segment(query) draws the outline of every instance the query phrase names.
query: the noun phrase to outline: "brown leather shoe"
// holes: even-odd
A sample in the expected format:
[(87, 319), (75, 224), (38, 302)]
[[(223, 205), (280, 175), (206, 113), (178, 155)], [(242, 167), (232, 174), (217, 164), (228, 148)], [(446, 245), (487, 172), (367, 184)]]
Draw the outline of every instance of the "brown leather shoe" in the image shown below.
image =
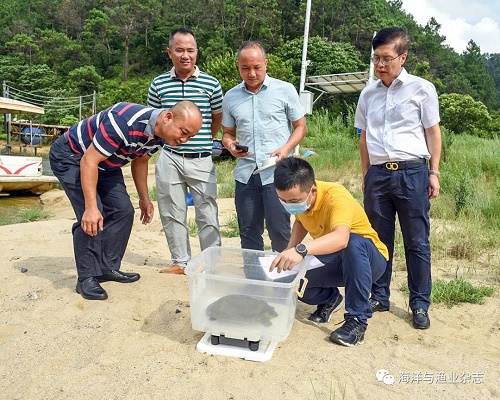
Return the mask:
[(185, 275), (185, 273), (184, 268), (178, 265), (173, 265), (169, 268), (163, 269), (159, 271), (160, 273), (173, 274)]

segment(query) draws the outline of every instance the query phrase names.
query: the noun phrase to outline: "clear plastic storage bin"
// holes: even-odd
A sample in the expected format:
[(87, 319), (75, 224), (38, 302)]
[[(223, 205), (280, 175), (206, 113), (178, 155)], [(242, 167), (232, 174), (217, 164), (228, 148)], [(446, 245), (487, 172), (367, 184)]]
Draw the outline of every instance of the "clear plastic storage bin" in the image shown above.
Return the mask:
[(289, 334), (294, 320), (300, 283), (306, 272), (306, 267), (304, 261), (291, 273), (272, 274), (268, 272), (271, 259), (278, 254), (275, 253), (226, 247), (211, 247), (203, 251), (189, 262), (186, 268), (189, 284), (191, 317), (193, 330), (210, 333), (214, 337), (220, 336), (239, 340), (258, 341), (284, 341)]

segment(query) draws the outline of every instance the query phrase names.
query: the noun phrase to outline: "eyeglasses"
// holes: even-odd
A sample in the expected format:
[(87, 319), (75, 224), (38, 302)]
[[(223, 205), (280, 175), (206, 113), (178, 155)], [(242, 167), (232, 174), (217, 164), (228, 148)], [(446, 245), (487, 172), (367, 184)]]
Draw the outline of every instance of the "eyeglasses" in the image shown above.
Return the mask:
[(394, 57), (381, 57), (375, 56), (371, 58), (371, 61), (376, 65), (380, 64), (382, 65), (386, 65), (390, 64), (396, 59), (400, 57), (403, 53), (400, 54)]

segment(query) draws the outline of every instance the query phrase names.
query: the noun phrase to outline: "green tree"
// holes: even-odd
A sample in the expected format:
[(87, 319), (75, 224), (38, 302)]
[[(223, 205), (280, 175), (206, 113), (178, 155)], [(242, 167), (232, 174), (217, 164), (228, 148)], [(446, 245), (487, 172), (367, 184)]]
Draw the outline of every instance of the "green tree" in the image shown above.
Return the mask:
[(488, 73), (493, 78), (495, 86), (495, 91), (496, 91), (494, 108), (499, 110), (500, 106), (500, 54), (496, 53), (497, 54), (487, 54), (489, 53), (483, 55)]
[(71, 70), (81, 65), (90, 62), (87, 56), (82, 50), (80, 42), (71, 39), (63, 33), (52, 30), (37, 30), (37, 43), (41, 49), (38, 54), (39, 62), (47, 65), (57, 74), (65, 75)]
[(11, 85), (18, 81), (19, 77), (28, 67), (18, 56), (13, 56), (9, 55), (0, 57), (0, 82), (6, 82)]
[(153, 0), (130, 0), (123, 2), (116, 0), (112, 0), (106, 8), (106, 13), (110, 16), (110, 20), (117, 28), (117, 34), (122, 41), (123, 51), (123, 79), (125, 82), (128, 78), (130, 60), (130, 48), (134, 35), (139, 34), (145, 34), (147, 27), (152, 24), (153, 17), (156, 4)]
[(458, 134), (466, 133), (477, 136), (484, 137), (490, 136), (485, 128), (491, 123), (491, 117), (485, 105), (481, 102), (474, 100), (470, 95), (463, 95), (455, 93), (450, 94), (443, 94), (439, 96), (441, 123), (444, 127)]
[(128, 81), (123, 81), (121, 78), (109, 79), (102, 81), (99, 85), (99, 89), (97, 95), (97, 110), (102, 110), (116, 103), (124, 101), (129, 102), (133, 102), (139, 104), (146, 104), (147, 100), (147, 94), (149, 86), (154, 76), (148, 75), (143, 75), (141, 76), (132, 76)]
[(481, 55), (480, 49), (473, 40), (470, 40), (465, 51), (462, 56), (467, 77), (471, 84), (472, 92), (469, 94), (476, 100), (482, 101), (488, 108), (492, 108), (494, 101), (494, 83), (493, 78), (489, 75), (483, 58)]
[[(307, 58), (310, 62), (307, 68), (307, 75), (312, 76), (351, 72), (356, 72), (367, 69), (367, 65), (360, 61), (360, 53), (353, 45), (346, 43), (338, 43), (316, 36), (308, 39)], [(287, 42), (276, 51), (276, 55), (290, 63), (296, 77), (301, 74), (303, 39), (299, 38)]]
[(119, 60), (116, 56), (116, 50), (113, 40), (116, 36), (117, 27), (110, 24), (110, 18), (104, 11), (97, 9), (92, 9), (89, 16), (84, 25), (82, 36), (83, 47), (88, 54), (92, 54), (92, 62), (96, 69), (102, 74), (106, 74), (110, 66)]
[(97, 72), (94, 66), (84, 66), (75, 69), (69, 72), (69, 76), (68, 87), (74, 90), (81, 95), (86, 94), (90, 94), (98, 89), (98, 85), (103, 79)]
[(10, 41), (5, 43), (5, 47), (11, 50), (15, 54), (20, 54), (25, 64), (31, 64), (33, 56), (40, 51), (40, 47), (37, 45), (32, 37), (26, 34), (18, 34)]
[(60, 85), (60, 80), (49, 66), (45, 64), (39, 64), (35, 65), (31, 65), (24, 69), (17, 79), (15, 83), (16, 88), (38, 94), (45, 95), (48, 89), (55, 88)]

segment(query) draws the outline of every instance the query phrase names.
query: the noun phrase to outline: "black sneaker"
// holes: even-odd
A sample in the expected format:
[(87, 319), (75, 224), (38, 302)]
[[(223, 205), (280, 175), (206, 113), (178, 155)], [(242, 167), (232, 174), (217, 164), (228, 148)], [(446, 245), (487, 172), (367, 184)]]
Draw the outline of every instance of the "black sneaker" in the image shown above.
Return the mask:
[(369, 299), (372, 311), (373, 312), (382, 312), (389, 311), (389, 305), (385, 305), (378, 301), (371, 298)]
[(413, 310), (413, 327), (416, 329), (428, 329), (430, 326), (430, 318), (429, 318), (427, 310), (421, 309), (417, 309)]
[(333, 304), (322, 304), (318, 305), (316, 311), (309, 316), (308, 320), (318, 323), (328, 323), (331, 319), (332, 314), (337, 311), (341, 308), (344, 302), (343, 296), (339, 293)]
[(330, 340), (335, 343), (345, 346), (353, 346), (357, 345), (362, 344), (364, 340), (364, 336), (366, 329), (356, 317), (350, 317), (348, 316), (345, 320), (343, 325), (339, 328), (332, 332), (330, 336)]

